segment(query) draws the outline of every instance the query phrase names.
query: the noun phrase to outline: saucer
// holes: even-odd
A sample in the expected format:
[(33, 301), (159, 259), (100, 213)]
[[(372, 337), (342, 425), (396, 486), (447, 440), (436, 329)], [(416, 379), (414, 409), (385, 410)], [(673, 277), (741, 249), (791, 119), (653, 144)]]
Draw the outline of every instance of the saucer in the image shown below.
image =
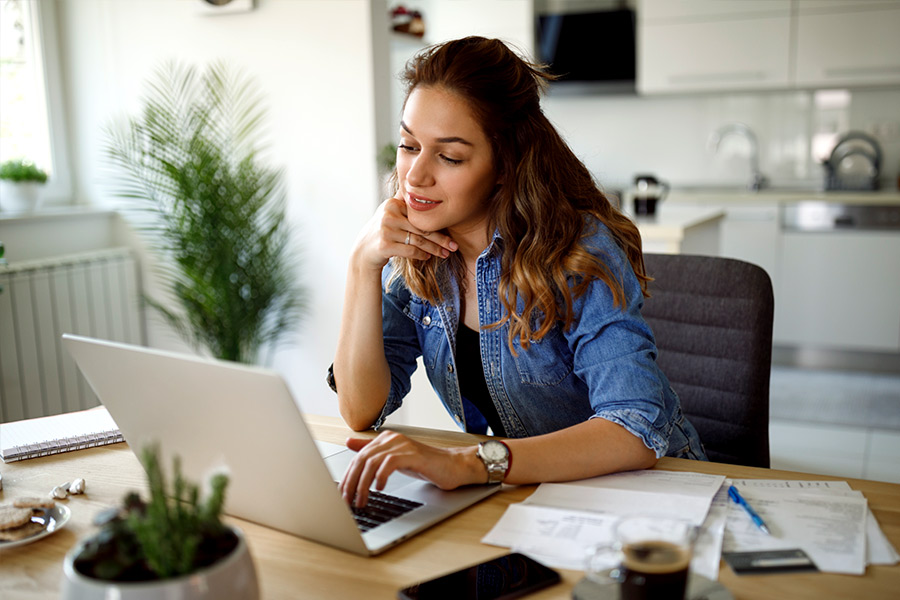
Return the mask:
[(66, 525), (71, 515), (70, 508), (62, 504), (56, 503), (53, 508), (44, 510), (42, 515), (40, 514), (32, 517), (32, 521), (40, 522), (45, 524), (45, 528), (32, 535), (16, 541), (0, 541), (0, 549), (12, 548), (31, 543), (48, 536), (54, 533)]
[[(686, 600), (734, 600), (732, 593), (717, 581), (713, 581), (700, 575), (693, 573), (689, 575)], [(615, 583), (600, 583), (584, 578), (575, 585), (572, 592), (573, 600), (620, 600), (619, 585)]]

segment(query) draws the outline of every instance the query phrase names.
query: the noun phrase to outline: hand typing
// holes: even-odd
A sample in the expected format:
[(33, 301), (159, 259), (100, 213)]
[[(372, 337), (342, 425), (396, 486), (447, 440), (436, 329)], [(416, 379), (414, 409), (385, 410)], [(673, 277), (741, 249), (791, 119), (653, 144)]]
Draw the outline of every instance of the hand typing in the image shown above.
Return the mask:
[(485, 482), (484, 466), (475, 454), (475, 447), (453, 448), (447, 449), (434, 447), (417, 442), (400, 433), (388, 431), (371, 440), (351, 438), (347, 441), (347, 447), (358, 452), (338, 487), (346, 501), (360, 507), (366, 504), (370, 487), (374, 486), (377, 490), (383, 490), (390, 475), (396, 471), (428, 481), (445, 490), (453, 489), (462, 485)]

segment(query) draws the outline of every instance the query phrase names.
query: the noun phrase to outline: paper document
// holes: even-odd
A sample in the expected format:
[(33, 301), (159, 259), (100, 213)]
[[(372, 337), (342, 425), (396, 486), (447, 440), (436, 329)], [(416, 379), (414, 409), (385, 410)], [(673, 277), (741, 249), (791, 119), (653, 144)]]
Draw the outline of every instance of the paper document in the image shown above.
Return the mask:
[[(871, 510), (867, 508), (866, 533), (866, 564), (885, 565), (893, 565), (900, 562), (900, 556), (884, 534)], [(860, 492), (854, 492), (846, 481), (803, 481), (781, 480), (735, 480), (736, 485), (743, 487), (760, 487), (774, 489), (793, 489), (808, 492), (843, 494), (849, 493), (856, 494)]]
[(528, 504), (612, 514), (621, 517), (631, 515), (652, 514), (686, 519), (699, 526), (704, 522), (712, 501), (724, 480), (724, 476), (655, 470), (625, 472), (562, 484), (544, 483), (524, 502)]
[(510, 548), (514, 551), (526, 554), (549, 566), (584, 571), (587, 548), (595, 545), (612, 543), (612, 528), (618, 517), (614, 515), (555, 508), (523, 503), (511, 504), (505, 513), (494, 527), (481, 541), (487, 544)]
[(612, 543), (612, 526), (620, 517), (637, 514), (650, 514), (686, 518), (703, 527), (691, 568), (714, 581), (718, 577), (719, 561), (727, 507), (719, 498), (719, 510), (711, 510), (713, 499), (722, 486), (724, 476), (654, 470), (621, 473), (562, 484), (541, 484), (535, 492), (522, 503), (511, 505), (492, 530), (482, 539), (483, 543), (505, 547), (528, 554), (550, 566), (583, 570), (586, 550), (591, 546)]
[(729, 510), (722, 552), (737, 552), (797, 548), (803, 549), (822, 571), (855, 574), (864, 574), (866, 564), (866, 536), (867, 502), (861, 493), (857, 495), (831, 494), (786, 487), (753, 487), (743, 486), (735, 482), (741, 493), (760, 515), (769, 527), (772, 535), (767, 535), (756, 527), (742, 507), (733, 503)]

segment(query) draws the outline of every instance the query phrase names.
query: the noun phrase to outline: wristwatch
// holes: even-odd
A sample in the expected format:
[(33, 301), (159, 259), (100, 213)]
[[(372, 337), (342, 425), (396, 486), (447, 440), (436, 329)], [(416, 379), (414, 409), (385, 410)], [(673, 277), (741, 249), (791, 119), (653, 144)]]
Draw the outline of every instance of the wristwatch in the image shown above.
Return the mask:
[(501, 483), (506, 476), (511, 465), (511, 454), (508, 446), (503, 442), (495, 440), (489, 440), (479, 444), (477, 452), (477, 456), (483, 461), (488, 475), (487, 483), (491, 484), (496, 483)]

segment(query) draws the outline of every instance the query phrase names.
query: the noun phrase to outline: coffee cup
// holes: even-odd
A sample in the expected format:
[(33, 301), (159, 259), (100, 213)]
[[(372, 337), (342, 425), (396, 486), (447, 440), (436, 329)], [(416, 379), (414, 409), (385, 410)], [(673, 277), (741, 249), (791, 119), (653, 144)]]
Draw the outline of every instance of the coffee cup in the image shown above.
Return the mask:
[(586, 561), (586, 574), (589, 580), (602, 585), (618, 585), (621, 600), (684, 600), (694, 543), (698, 534), (698, 528), (687, 521), (674, 518), (650, 516), (635, 516), (622, 518), (614, 526), (612, 543), (593, 547), (588, 550)]

